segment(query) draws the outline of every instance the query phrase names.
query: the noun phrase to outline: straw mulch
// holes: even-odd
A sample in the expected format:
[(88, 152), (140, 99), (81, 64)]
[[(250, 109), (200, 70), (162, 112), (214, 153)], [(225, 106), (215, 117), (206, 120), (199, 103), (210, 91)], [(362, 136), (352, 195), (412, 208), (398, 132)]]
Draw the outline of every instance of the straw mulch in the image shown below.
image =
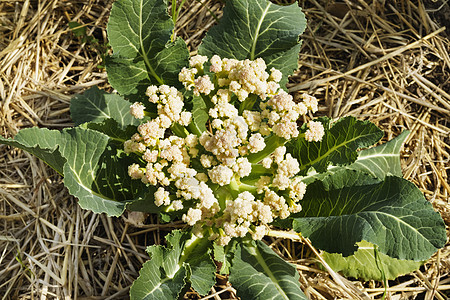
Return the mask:
[[(321, 100), (321, 114), (333, 117), (351, 115), (374, 122), (386, 132), (384, 141), (391, 139), (404, 130), (411, 130), (402, 153), (403, 175), (418, 186), (448, 224), (450, 220), (449, 194), (450, 110), (450, 9), (448, 1), (437, 0), (417, 1), (340, 0), (306, 0), (300, 2), (309, 20), (299, 61), (300, 69), (292, 78), (289, 88), (296, 96), (306, 91)], [(0, 299), (127, 299), (130, 285), (137, 277), (140, 266), (147, 258), (145, 247), (162, 241), (165, 234), (182, 224), (160, 225), (155, 216), (147, 216), (142, 225), (134, 226), (125, 217), (111, 218), (82, 210), (64, 188), (60, 177), (42, 162), (27, 153), (0, 145)], [(105, 51), (107, 19), (113, 0), (62, 1), (58, 0), (7, 0), (0, 2), (0, 128), (2, 136), (12, 137), (22, 128), (34, 126), (58, 129), (72, 125), (68, 112), (71, 97), (94, 85), (110, 90), (104, 69), (98, 67)], [(382, 299), (385, 286), (380, 282), (362, 282), (318, 269), (319, 253), (305, 240), (284, 238), (279, 233), (277, 237), (268, 237), (267, 241), (278, 253), (297, 265), (301, 276), (301, 284), (310, 299)], [(388, 283), (386, 299), (446, 299), (450, 293), (450, 250), (448, 246), (441, 250), (419, 270)], [(197, 1), (191, 0), (186, 3), (177, 23), (177, 34), (186, 40), (194, 52), (206, 29), (214, 24), (215, 20), (211, 13), (221, 17), (222, 2), (209, 0)], [(236, 299), (233, 289), (224, 278), (219, 278), (219, 283), (211, 292), (209, 299)], [(99, 43), (86, 42), (72, 33), (68, 26), (70, 20), (87, 25), (87, 35), (95, 37)], [(200, 299), (192, 291), (185, 298)]]

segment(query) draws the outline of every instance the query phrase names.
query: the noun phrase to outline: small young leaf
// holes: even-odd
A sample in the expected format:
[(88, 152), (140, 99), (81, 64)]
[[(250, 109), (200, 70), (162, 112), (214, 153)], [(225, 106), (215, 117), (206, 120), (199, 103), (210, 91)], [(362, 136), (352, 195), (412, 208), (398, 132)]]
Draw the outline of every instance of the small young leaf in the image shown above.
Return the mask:
[(192, 129), (190, 130), (199, 136), (205, 131), (206, 131), (206, 123), (208, 120), (209, 116), (206, 109), (206, 105), (202, 97), (198, 96), (193, 96), (192, 101), (192, 121), (188, 128)]
[(130, 105), (132, 104), (119, 95), (115, 94), (110, 94), (94, 86), (82, 94), (75, 96), (71, 101), (70, 109), (71, 117), (75, 124), (75, 126), (88, 122), (99, 123), (107, 119), (114, 119), (122, 129), (129, 125), (139, 125), (139, 121), (130, 114)]
[[(323, 252), (322, 256), (328, 264), (334, 271), (343, 273), (347, 277), (351, 277), (366, 280), (374, 280), (383, 281), (384, 279), (393, 280), (399, 276), (409, 273), (419, 268), (424, 263), (410, 260), (401, 260), (393, 258), (381, 253), (375, 254), (375, 249), (373, 244), (365, 241), (357, 242), (358, 249), (352, 256), (344, 257), (340, 254)], [(385, 277), (383, 279), (383, 272)]]
[(76, 37), (81, 38), (86, 36), (87, 32), (86, 25), (84, 25), (74, 21), (70, 21), (68, 24), (70, 29), (72, 30), (72, 32)]
[(311, 166), (318, 172), (325, 172), (329, 164), (338, 165), (343, 165), (353, 163), (358, 156), (357, 150), (361, 148), (368, 147), (374, 144), (383, 136), (383, 132), (376, 126), (372, 123), (367, 121), (360, 121), (353, 117), (344, 117), (334, 123), (330, 123), (328, 119), (324, 119), (325, 134), (320, 142), (307, 142), (304, 138), (294, 139), (287, 143), (286, 146), (292, 155), (299, 160), (301, 170), (304, 175)]
[(189, 280), (193, 289), (198, 293), (203, 296), (209, 293), (209, 292), (215, 283), (215, 275), (216, 267), (214, 263), (211, 258), (211, 251), (212, 243), (208, 239), (204, 238), (199, 240), (196, 244), (192, 246), (189, 252), (187, 250), (183, 254), (183, 261), (189, 265), (190, 271), (190, 275)]
[(128, 98), (135, 100), (143, 100), (145, 96), (145, 89), (152, 84), (166, 84), (181, 87), (178, 78), (179, 71), (188, 64), (189, 52), (185, 43), (181, 38), (171, 42), (171, 38), (174, 27), (173, 22), (167, 12), (167, 1), (161, 0), (118, 0), (113, 4), (107, 30), (110, 43), (114, 54), (105, 61), (110, 84), (121, 94)]
[(250, 241), (238, 244), (232, 263), (229, 280), (236, 289), (238, 296), (242, 299), (262, 300), (271, 299), (303, 299), (307, 299), (300, 287), (299, 280), (299, 275), (295, 267), (281, 258), (271, 249), (261, 241)]
[(140, 271), (140, 276), (134, 282), (130, 290), (130, 296), (132, 300), (176, 300), (185, 285), (185, 279), (187, 275), (187, 268), (181, 264), (179, 260), (181, 254), (189, 235), (180, 231), (174, 231), (166, 237), (168, 243), (168, 247), (158, 246), (151, 246), (147, 248), (147, 251), (152, 258), (145, 263)]
[(328, 252), (341, 253), (345, 256), (351, 255), (357, 250), (356, 243), (365, 240), (378, 246), (381, 252), (395, 258), (417, 261), (427, 259), (439, 248), (446, 243), (446, 235), (443, 220), (413, 183), (398, 177), (387, 176), (383, 182), (360, 171), (343, 169), (309, 185), (302, 201), (303, 210), (294, 217), (293, 224), (294, 230), (311, 239), (312, 243), (317, 247)]
[(218, 55), (223, 58), (233, 58), (241, 60), (247, 59), (254, 60), (259, 57), (264, 59), (269, 69), (273, 67), (281, 71), (284, 76), (280, 84), (284, 89), (288, 75), (298, 68), (298, 54), (300, 49), (299, 36), (304, 30), (306, 26), (306, 18), (297, 4), (286, 6), (278, 6), (267, 0), (250, 1), (246, 0), (235, 0), (226, 2), (223, 16), (218, 25), (210, 29), (199, 48), (199, 54), (209, 56)]

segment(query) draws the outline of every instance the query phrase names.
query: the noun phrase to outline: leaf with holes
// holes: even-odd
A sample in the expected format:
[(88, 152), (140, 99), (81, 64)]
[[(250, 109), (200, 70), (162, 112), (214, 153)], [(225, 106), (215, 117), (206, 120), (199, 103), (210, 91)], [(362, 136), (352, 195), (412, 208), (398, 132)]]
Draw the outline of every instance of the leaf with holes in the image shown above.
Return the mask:
[(312, 243), (317, 247), (328, 252), (339, 253), (345, 256), (353, 254), (357, 249), (356, 243), (364, 240), (378, 246), (380, 252), (395, 258), (417, 261), (427, 259), (446, 243), (446, 234), (443, 220), (414, 184), (399, 177), (387, 176), (383, 181), (360, 171), (343, 169), (309, 185), (302, 201), (302, 211), (293, 217), (293, 226), (294, 230), (311, 239)]
[(423, 263), (422, 261), (402, 260), (392, 258), (382, 253), (377, 252), (376, 247), (372, 244), (365, 241), (357, 242), (358, 249), (352, 256), (345, 257), (340, 254), (323, 252), (322, 256), (330, 267), (337, 272), (341, 272), (347, 277), (351, 277), (366, 280), (364, 281), (373, 280), (383, 281), (384, 279), (389, 280), (393, 280), (399, 276), (409, 273), (419, 268)]

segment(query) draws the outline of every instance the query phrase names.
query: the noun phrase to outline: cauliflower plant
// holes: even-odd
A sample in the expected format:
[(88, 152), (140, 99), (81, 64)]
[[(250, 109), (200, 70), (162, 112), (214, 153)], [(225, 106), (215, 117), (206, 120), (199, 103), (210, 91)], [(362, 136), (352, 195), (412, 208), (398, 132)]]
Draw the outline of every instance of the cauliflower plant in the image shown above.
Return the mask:
[[(146, 94), (150, 103), (157, 105), (158, 117), (144, 119), (148, 115), (144, 103), (133, 103), (130, 108), (131, 114), (138, 119), (144, 120), (130, 140), (124, 143), (124, 152), (140, 154), (143, 163), (130, 165), (128, 170), (131, 178), (141, 180), (145, 183), (157, 187), (154, 197), (156, 206), (164, 206), (166, 211), (183, 211), (182, 220), (193, 227), (193, 233), (199, 237), (206, 236), (220, 245), (227, 245), (232, 238), (249, 236), (258, 241), (266, 234), (268, 226), (275, 218), (283, 219), (301, 210), (300, 202), (306, 190), (306, 186), (296, 174), (300, 171), (299, 163), (282, 144), (292, 138), (304, 138), (308, 141), (320, 141), (325, 133), (321, 122), (309, 121), (306, 132), (301, 134), (298, 129), (298, 119), (309, 111), (317, 112), (317, 98), (304, 94), (301, 102), (294, 102), (293, 97), (280, 88), (281, 72), (273, 68), (267, 73), (264, 60), (259, 58), (254, 61), (222, 58), (216, 55), (209, 60), (209, 72), (204, 72), (208, 57), (198, 55), (190, 58), (190, 68), (183, 68), (179, 74), (179, 79), (188, 91), (192, 90), (193, 94), (204, 99), (207, 105), (208, 120), (207, 129), (198, 136), (189, 132), (189, 125), (192, 121), (192, 114), (185, 109), (183, 94), (175, 88), (165, 85), (148, 87)], [(254, 185), (244, 183), (246, 177), (250, 176), (255, 168), (260, 176)], [(284, 142), (274, 148), (267, 145), (273, 135), (279, 138)], [(178, 136), (171, 129), (175, 126), (182, 126), (186, 135)]]

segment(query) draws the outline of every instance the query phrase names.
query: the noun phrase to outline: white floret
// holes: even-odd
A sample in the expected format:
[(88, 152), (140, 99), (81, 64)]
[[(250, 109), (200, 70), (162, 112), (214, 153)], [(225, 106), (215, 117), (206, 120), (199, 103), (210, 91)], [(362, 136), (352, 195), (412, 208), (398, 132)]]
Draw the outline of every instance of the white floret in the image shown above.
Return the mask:
[(196, 223), (201, 220), (202, 216), (202, 211), (199, 209), (197, 209), (189, 208), (188, 212), (182, 216), (182, 220), (188, 224), (188, 225), (192, 226)]
[(128, 167), (128, 172), (129, 176), (133, 179), (140, 179), (144, 176), (144, 172), (140, 167), (138, 164), (133, 164)]
[(196, 56), (192, 56), (189, 61), (189, 66), (192, 68), (196, 68), (200, 70), (203, 69), (203, 65), (207, 60), (208, 62), (208, 57), (206, 56), (198, 55), (194, 55)]
[(318, 110), (318, 101), (315, 97), (305, 93), (303, 94), (302, 95), (303, 103), (304, 103), (306, 107), (314, 113), (315, 112)]
[(214, 160), (213, 156), (202, 154), (200, 157), (200, 162), (204, 168), (208, 169), (208, 168), (212, 167)]
[(259, 225), (261, 226), (256, 226), (254, 230), (252, 231), (251, 236), (252, 234), (252, 239), (256, 240), (260, 240), (265, 236), (267, 232), (267, 228), (263, 225)]
[(210, 77), (208, 75), (204, 75), (204, 76), (197, 77), (194, 81), (194, 95), (198, 96), (201, 94), (209, 95), (214, 89), (214, 85), (211, 81)]
[(158, 87), (154, 85), (152, 85), (148, 87), (146, 91), (146, 95), (149, 97), (153, 96), (151, 95), (156, 95), (157, 91), (158, 91)]
[(250, 175), (252, 168), (251, 164), (246, 157), (241, 157), (236, 160), (236, 164), (233, 167), (233, 171), (235, 171), (238, 175), (241, 178), (245, 177), (249, 175)]
[(211, 65), (210, 68), (210, 72), (218, 73), (222, 71), (222, 62), (221, 58), (217, 55), (214, 55), (210, 60)]
[(167, 205), (171, 204), (170, 203), (169, 192), (164, 189), (165, 188), (160, 187), (154, 194), (155, 202), (156, 206)]
[(270, 71), (271, 73), (269, 79), (270, 80), (277, 82), (280, 82), (282, 78), (282, 74), (281, 71), (278, 70), (274, 68), (271, 68)]
[(144, 111), (145, 107), (142, 103), (138, 102), (134, 102), (130, 107), (130, 111), (131, 115), (138, 119), (143, 119), (144, 117)]
[(321, 122), (314, 121), (310, 121), (308, 124), (308, 129), (305, 133), (305, 138), (308, 142), (312, 142), (312, 141), (316, 142), (321, 141), (324, 135), (324, 128)]
[(249, 139), (248, 147), (250, 152), (252, 153), (256, 153), (262, 151), (266, 146), (265, 141), (261, 134), (259, 133), (255, 133), (257, 134), (252, 134)]
[(233, 171), (228, 167), (224, 165), (220, 165), (216, 166), (209, 170), (208, 171), (209, 178), (210, 178), (213, 183), (216, 183), (222, 186), (229, 184), (233, 175)]

